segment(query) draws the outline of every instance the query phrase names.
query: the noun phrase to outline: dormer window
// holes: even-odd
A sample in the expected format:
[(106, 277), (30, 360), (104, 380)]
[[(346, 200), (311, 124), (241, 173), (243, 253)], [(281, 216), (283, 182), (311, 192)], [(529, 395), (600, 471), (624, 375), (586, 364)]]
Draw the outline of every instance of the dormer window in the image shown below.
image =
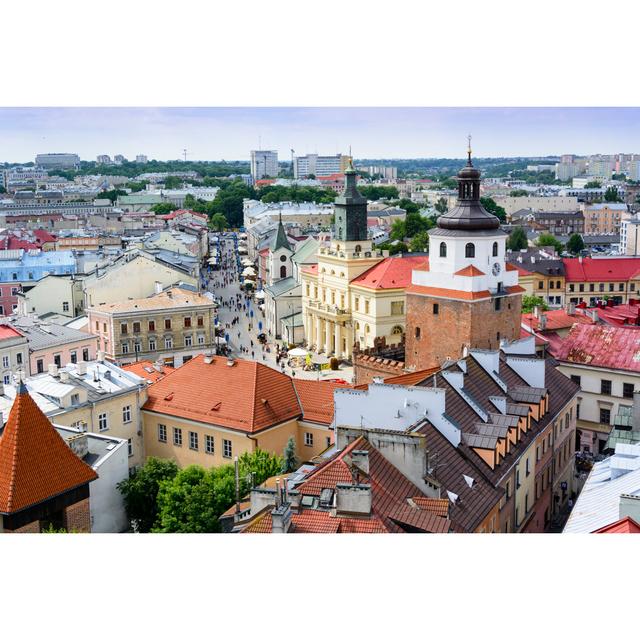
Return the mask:
[(496, 242), (493, 243), (493, 248), (492, 253), (493, 257), (497, 257), (498, 255), (498, 243)]
[(468, 258), (475, 258), (475, 245), (472, 243), (467, 243), (465, 247), (465, 257)]

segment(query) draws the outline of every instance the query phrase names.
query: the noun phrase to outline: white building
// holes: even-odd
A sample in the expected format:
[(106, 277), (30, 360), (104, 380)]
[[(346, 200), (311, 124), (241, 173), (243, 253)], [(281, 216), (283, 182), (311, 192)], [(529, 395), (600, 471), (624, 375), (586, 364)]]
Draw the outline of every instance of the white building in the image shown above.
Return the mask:
[(145, 164), (148, 162), (148, 158), (146, 155), (142, 154), (138, 155), (136, 155), (136, 157), (135, 162), (138, 163)]
[(255, 183), (255, 181), (265, 178), (277, 177), (279, 171), (277, 151), (271, 150), (251, 150), (251, 175)]
[(96, 159), (97, 164), (99, 164), (108, 165), (112, 163), (111, 159), (109, 155), (98, 155)]
[(69, 153), (49, 153), (45, 154), (38, 154), (35, 159), (35, 164), (42, 169), (76, 169), (80, 167), (80, 158), (77, 154)]
[(345, 165), (343, 155), (339, 154), (332, 156), (320, 156), (316, 154), (307, 154), (309, 155), (295, 157), (294, 162), (294, 178), (303, 178), (312, 175), (318, 177), (331, 175), (339, 173), (343, 170)]
[(567, 181), (572, 179), (576, 176), (580, 174), (580, 166), (573, 163), (568, 163), (563, 162), (555, 164), (555, 176), (556, 180)]

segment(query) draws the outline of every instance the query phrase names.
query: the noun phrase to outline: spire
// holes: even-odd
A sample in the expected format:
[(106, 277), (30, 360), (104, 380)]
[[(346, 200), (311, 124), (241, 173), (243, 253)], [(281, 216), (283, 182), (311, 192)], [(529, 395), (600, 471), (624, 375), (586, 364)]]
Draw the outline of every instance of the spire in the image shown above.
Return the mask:
[(280, 208), (279, 213), (279, 219), (277, 232), (272, 245), (271, 250), (274, 252), (280, 248), (285, 248), (291, 251), (291, 246), (287, 238), (287, 235), (282, 222), (282, 211)]
[(472, 155), (471, 142), (472, 137), (469, 133), (467, 137), (468, 139), (468, 147), (467, 151), (468, 157), (467, 166), (471, 167), (472, 166), (471, 153)]

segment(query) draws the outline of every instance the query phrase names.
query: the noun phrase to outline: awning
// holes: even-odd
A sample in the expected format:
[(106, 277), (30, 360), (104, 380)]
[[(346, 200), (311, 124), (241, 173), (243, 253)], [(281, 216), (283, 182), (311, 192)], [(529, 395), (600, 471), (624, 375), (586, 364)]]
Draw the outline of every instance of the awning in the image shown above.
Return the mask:
[(258, 300), (261, 300), (265, 298), (265, 292), (262, 290), (258, 291), (256, 291), (254, 295), (254, 298)]
[(297, 357), (303, 357), (307, 355), (308, 354), (307, 350), (304, 349), (299, 347), (297, 347), (293, 349), (288, 351), (288, 355), (290, 356)]

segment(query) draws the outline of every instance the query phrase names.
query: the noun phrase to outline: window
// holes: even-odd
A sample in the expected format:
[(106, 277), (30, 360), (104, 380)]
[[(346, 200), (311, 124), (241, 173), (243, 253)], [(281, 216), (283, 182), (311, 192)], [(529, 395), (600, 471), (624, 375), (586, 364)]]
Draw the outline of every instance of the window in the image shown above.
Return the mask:
[(623, 383), (623, 397), (628, 398), (633, 398), (634, 392), (634, 384), (632, 383)]
[(63, 311), (64, 312), (68, 312), (69, 310), (69, 303), (66, 301), (64, 301), (62, 305)]
[(141, 323), (139, 322), (133, 322), (132, 329), (134, 334), (135, 333), (140, 333), (141, 329)]
[(494, 307), (496, 311), (500, 311), (501, 309), (501, 298), (498, 297), (494, 299)]
[(128, 445), (128, 456), (131, 457), (133, 456), (133, 447), (132, 440), (130, 437), (127, 441)]
[(577, 375), (571, 375), (570, 377), (573, 382), (579, 385), (581, 384), (581, 376)]
[(156, 340), (154, 339), (149, 339), (149, 350), (151, 351), (155, 351), (156, 349)]
[(498, 255), (498, 243), (496, 242), (493, 243), (492, 251), (492, 255), (493, 257), (497, 257)]
[(59, 367), (61, 366), (61, 354), (55, 354), (54, 357), (54, 364)]
[(432, 307), (434, 316), (439, 314), (439, 303), (433, 303), (433, 307)]
[(354, 299), (354, 306), (356, 311), (360, 310), (359, 309), (359, 297), (356, 296)]
[(305, 432), (304, 438), (304, 442), (305, 446), (313, 446), (313, 434), (309, 432)]
[(3, 377), (3, 384), (8, 385), (11, 383), (11, 375), (9, 374), (5, 374)]
[(151, 332), (155, 332), (156, 329), (155, 325), (155, 321), (151, 320), (148, 323), (148, 331)]
[(420, 339), (420, 336), (421, 332), (420, 327), (415, 327), (415, 337), (416, 339)]
[(231, 458), (232, 456), (232, 444), (231, 440), (223, 439), (223, 457), (227, 458)]
[(528, 477), (530, 474), (530, 460), (528, 457), (526, 460), (526, 476)]
[(44, 369), (44, 364), (43, 359), (39, 359), (36, 361), (37, 369), (37, 373), (43, 373)]
[(121, 334), (127, 334), (128, 332), (128, 327), (127, 323), (121, 323), (120, 327), (121, 329)]
[(174, 427), (173, 430), (173, 444), (176, 446), (182, 446), (182, 430), (183, 429)]
[(19, 290), (19, 288), (17, 287), (12, 287), (11, 290), (11, 296), (12, 294), (14, 296), (18, 294)]
[(214, 437), (210, 435), (205, 435), (205, 452), (208, 454), (214, 454)]
[(191, 347), (192, 345), (192, 335), (185, 335), (184, 338), (185, 347)]
[(543, 281), (539, 281), (538, 284), (538, 289), (542, 289), (544, 288), (544, 284)]
[(197, 341), (199, 345), (204, 345), (205, 343), (205, 336), (201, 334), (197, 336)]
[(443, 258), (447, 257), (447, 246), (445, 242), (441, 242), (440, 245), (439, 249), (440, 257), (444, 257)]
[(199, 433), (190, 431), (189, 434), (189, 448), (193, 450), (198, 450), (198, 434)]
[(527, 513), (529, 512), (528, 495), (529, 495), (528, 492), (525, 495), (525, 513)]
[(613, 283), (609, 283), (609, 291), (612, 292), (614, 291), (614, 285)]
[(584, 290), (584, 284), (580, 284), (579, 286), (579, 290), (580, 292), (584, 292), (585, 288)]
[(283, 279), (287, 277), (287, 269), (285, 265), (281, 265), (280, 270), (280, 278), (284, 278)]
[[(285, 262), (287, 258), (285, 255), (281, 255), (280, 257), (280, 261), (283, 262)], [(332, 273), (333, 275), (333, 272)]]
[(511, 496), (511, 485), (510, 481), (507, 481), (506, 486), (506, 496), (508, 500)]
[(369, 300), (365, 300), (365, 314), (369, 314), (370, 308), (370, 304)]
[(134, 352), (136, 353), (140, 353), (142, 349), (141, 343), (139, 342), (135, 342), (134, 345)]
[(172, 349), (173, 345), (173, 339), (170, 337), (166, 337), (164, 343), (165, 341), (165, 349)]
[(624, 291), (624, 283), (619, 283), (619, 291)]
[(599, 420), (601, 424), (610, 424), (610, 409), (600, 408), (600, 413)]
[(164, 320), (164, 325), (165, 329), (170, 330), (172, 326), (171, 324), (171, 320), (172, 319), (168, 318)]
[(475, 245), (472, 243), (467, 243), (465, 247), (465, 257), (468, 258), (474, 258), (475, 256)]
[(635, 283), (630, 283), (629, 287), (630, 291), (635, 291), (635, 287), (636, 287)]
[(166, 425), (162, 424), (158, 424), (158, 440), (161, 442), (166, 443), (167, 441), (167, 430)]
[(23, 354), (20, 352), (16, 354), (16, 362), (18, 365), (22, 365), (23, 363)]
[(122, 353), (124, 354), (128, 354), (129, 352), (129, 347), (128, 343), (122, 343)]
[(595, 285), (594, 283), (590, 283), (589, 287), (589, 291), (592, 292), (596, 291), (595, 290)]
[(395, 301), (391, 302), (391, 314), (394, 315), (402, 315), (404, 312), (404, 302), (402, 301)]
[(612, 381), (603, 379), (602, 381), (601, 379), (601, 394), (606, 395), (611, 395), (611, 382)]
[(70, 361), (72, 364), (76, 364), (77, 362), (77, 352), (75, 351), (71, 351), (70, 354)]
[(108, 418), (106, 413), (101, 413), (98, 417), (98, 421), (99, 431), (104, 431), (108, 429)]
[(191, 321), (191, 317), (184, 317), (184, 326), (185, 328), (189, 328), (192, 326)]
[(202, 316), (198, 316), (197, 319), (197, 326), (199, 327), (203, 327), (204, 325), (204, 317)]
[(536, 461), (539, 461), (541, 458), (541, 453), (540, 446), (537, 446), (536, 449)]
[(131, 421), (131, 405), (126, 405), (128, 406), (124, 406), (122, 411), (123, 413), (123, 423), (130, 423)]
[(569, 284), (569, 290), (570, 292), (574, 292), (575, 285), (573, 284)]
[(99, 323), (97, 320), (95, 323), (95, 327), (96, 331), (99, 331)]
[(552, 281), (549, 282), (549, 287), (550, 289), (554, 289), (555, 287), (554, 282)]
[(3, 356), (2, 359), (2, 364), (3, 368), (8, 368), (10, 365), (10, 360), (9, 356)]
[(521, 486), (520, 477), (520, 473), (519, 469), (517, 470), (516, 471), (516, 489), (520, 487)]

